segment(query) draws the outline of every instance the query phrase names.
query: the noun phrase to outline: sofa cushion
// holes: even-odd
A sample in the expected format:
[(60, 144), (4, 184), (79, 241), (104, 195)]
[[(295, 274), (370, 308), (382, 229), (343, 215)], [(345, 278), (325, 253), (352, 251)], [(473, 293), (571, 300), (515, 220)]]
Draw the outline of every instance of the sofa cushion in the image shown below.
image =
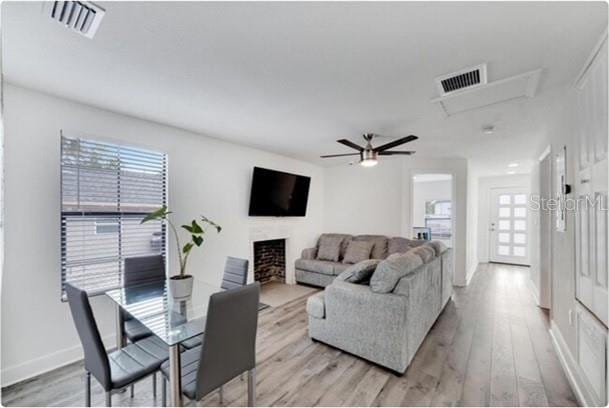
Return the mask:
[(394, 237), (389, 239), (388, 246), (388, 255), (391, 255), (395, 253), (404, 253), (408, 251), (411, 247), (410, 240), (400, 237)]
[(379, 263), (370, 280), (370, 290), (377, 293), (389, 293), (394, 289), (400, 279), (410, 273), (419, 266), (423, 264), (422, 258), (416, 254), (412, 250), (404, 254), (394, 254)]
[(307, 299), (306, 310), (309, 316), (321, 319), (325, 318), (325, 310), (324, 293), (323, 291), (311, 296)]
[(335, 265), (341, 265), (330, 261), (316, 260), (300, 259), (295, 260), (295, 268), (301, 270), (323, 274), (333, 276), (337, 274), (334, 269)]
[(366, 241), (373, 242), (373, 246), (371, 254), (371, 258), (376, 259), (385, 259), (387, 256), (387, 251), (388, 239), (386, 236), (378, 235), (360, 235), (353, 237), (353, 241)]
[(323, 260), (337, 262), (340, 258), (340, 248), (343, 238), (338, 237), (322, 236), (319, 241), (319, 247), (317, 253), (317, 260)]
[(370, 259), (371, 252), (375, 242), (367, 241), (357, 241), (353, 240), (348, 244), (347, 250), (343, 259), (343, 263), (355, 264), (364, 260)]
[(394, 237), (388, 240), (388, 255), (396, 253), (404, 253), (411, 249), (422, 245), (431, 241), (423, 240), (413, 240), (401, 237)]
[(408, 252), (411, 253), (415, 254), (418, 256), (422, 259), (423, 263), (427, 263), (428, 262), (435, 257), (435, 251), (432, 247), (427, 244), (414, 248)]
[(369, 283), (370, 279), (376, 268), (381, 261), (377, 259), (368, 259), (352, 265), (350, 266), (337, 277), (338, 280), (342, 280), (353, 283)]
[(321, 234), (318, 240), (316, 247), (319, 248), (321, 239), (325, 237), (336, 237), (341, 238), (340, 253), (339, 255), (341, 260), (344, 257), (348, 244), (351, 240), (352, 236), (348, 234), (328, 233), (323, 233), (325, 234)]
[(350, 267), (353, 264), (338, 263), (334, 263), (334, 272), (333, 270), (334, 275), (338, 275), (340, 274)]
[(424, 245), (426, 245), (431, 247), (434, 249), (436, 257), (441, 255), (442, 253), (446, 251), (447, 247), (442, 241), (431, 241)]

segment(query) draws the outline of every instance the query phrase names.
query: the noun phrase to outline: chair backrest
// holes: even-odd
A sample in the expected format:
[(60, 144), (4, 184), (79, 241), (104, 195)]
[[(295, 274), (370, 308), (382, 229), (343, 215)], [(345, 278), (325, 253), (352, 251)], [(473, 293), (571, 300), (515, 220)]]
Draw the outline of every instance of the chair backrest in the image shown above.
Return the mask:
[(95, 377), (106, 391), (110, 390), (111, 386), (111, 379), (110, 368), (107, 354), (96, 323), (89, 301), (87, 293), (69, 283), (65, 283), (66, 291), (71, 312), (84, 352), (84, 357), (85, 369)]
[(244, 259), (229, 257), (227, 257), (225, 267), (224, 273), (221, 285), (222, 289), (232, 289), (246, 285), (248, 267), (249, 261)]
[(202, 350), (197, 376), (197, 401), (207, 394), (241, 373), (255, 367), (255, 355), (260, 287), (260, 283), (256, 282), (252, 284), (217, 293), (210, 297)]
[(154, 255), (152, 256), (147, 256), (126, 258), (124, 262), (123, 282), (125, 286), (149, 283), (166, 279), (165, 264), (164, 257), (161, 255)]

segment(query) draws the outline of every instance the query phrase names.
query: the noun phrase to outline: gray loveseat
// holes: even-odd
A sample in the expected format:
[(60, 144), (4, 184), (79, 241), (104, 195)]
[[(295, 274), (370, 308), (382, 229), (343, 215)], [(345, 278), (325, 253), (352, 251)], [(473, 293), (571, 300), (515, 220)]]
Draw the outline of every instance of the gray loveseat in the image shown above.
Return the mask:
[[(420, 248), (409, 249), (406, 253), (393, 255), (378, 265), (372, 277), (369, 285), (350, 283), (338, 277), (321, 292), (309, 298), (307, 304), (310, 337), (386, 367), (399, 373), (404, 373), (430, 329), (450, 298), (452, 291), (453, 259), (452, 250), (437, 244), (433, 257), (426, 256), (418, 259)], [(378, 293), (379, 286), (385, 293)]]
[[(410, 248), (418, 246), (426, 241), (411, 240), (400, 237), (395, 237), (391, 238), (383, 235), (351, 235), (345, 234), (327, 233), (320, 236), (315, 247), (302, 250), (301, 258), (295, 261), (295, 274), (297, 282), (320, 287), (325, 287), (334, 281), (335, 277), (344, 271), (350, 265), (343, 262), (344, 257), (348, 246), (351, 241), (369, 241), (374, 243), (370, 257), (373, 259), (385, 259), (387, 256), (397, 252), (405, 252)], [(317, 259), (319, 246), (321, 241), (325, 237), (334, 238), (338, 238), (342, 239), (340, 246), (339, 257), (338, 261), (330, 261)]]

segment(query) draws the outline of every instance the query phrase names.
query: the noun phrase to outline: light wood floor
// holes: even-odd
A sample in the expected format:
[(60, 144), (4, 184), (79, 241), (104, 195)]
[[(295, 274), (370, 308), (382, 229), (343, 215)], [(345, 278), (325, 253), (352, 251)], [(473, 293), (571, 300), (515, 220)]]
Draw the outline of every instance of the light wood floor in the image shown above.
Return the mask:
[[(342, 406), (485, 406), (574, 406), (576, 401), (554, 352), (548, 332), (547, 314), (535, 306), (527, 285), (528, 269), (519, 267), (492, 264), (482, 265), (467, 288), (457, 288), (451, 301), (434, 326), (405, 374), (400, 377), (382, 368), (308, 338), (304, 296), (277, 308), (270, 308), (261, 312), (258, 341), (257, 402), (258, 406)], [(82, 364), (76, 363), (2, 390), (2, 403), (6, 406), (78, 406), (84, 402)], [(160, 399), (152, 399), (150, 379), (136, 386), (136, 397), (130, 400), (127, 393), (113, 396), (113, 405), (136, 406), (160, 405)], [(225, 405), (243, 406), (246, 402), (246, 385), (238, 377), (225, 386)], [(103, 405), (103, 397), (99, 385), (94, 385), (93, 405)], [(219, 405), (218, 395), (214, 393), (202, 400), (201, 405)]]

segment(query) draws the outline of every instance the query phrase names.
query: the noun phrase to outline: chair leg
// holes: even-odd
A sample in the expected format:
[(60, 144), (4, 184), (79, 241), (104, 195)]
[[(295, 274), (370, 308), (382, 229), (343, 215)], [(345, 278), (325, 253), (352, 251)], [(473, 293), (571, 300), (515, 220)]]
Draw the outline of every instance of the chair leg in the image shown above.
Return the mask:
[(110, 391), (108, 391), (105, 393), (106, 407), (111, 407), (112, 405), (112, 399), (111, 397), (112, 395)]
[(165, 378), (163, 376), (162, 379), (162, 406), (165, 407), (167, 406), (167, 382)]
[(130, 398), (134, 398), (134, 384), (131, 384), (130, 389)]
[(152, 376), (152, 386), (153, 396), (155, 400), (157, 396), (157, 376), (155, 371)]
[(85, 377), (85, 406), (90, 408), (91, 404), (91, 373), (87, 371)]
[(256, 393), (255, 388), (256, 384), (255, 373), (256, 368), (254, 368), (248, 371), (248, 406), (253, 407), (254, 407), (256, 403), (255, 399)]
[(224, 386), (220, 386), (218, 390), (219, 394), (219, 404), (222, 405), (224, 404), (223, 387)]

